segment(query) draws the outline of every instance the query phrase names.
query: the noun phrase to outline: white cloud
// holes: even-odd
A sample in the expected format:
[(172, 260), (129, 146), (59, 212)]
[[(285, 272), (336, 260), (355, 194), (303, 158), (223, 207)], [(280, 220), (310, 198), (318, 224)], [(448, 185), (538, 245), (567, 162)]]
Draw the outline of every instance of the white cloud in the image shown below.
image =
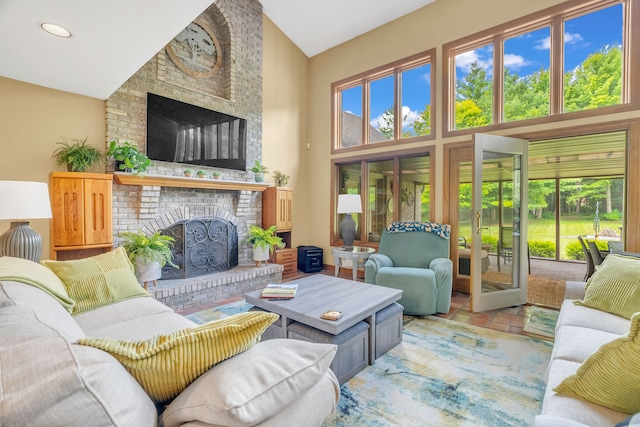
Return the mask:
[(518, 69), (525, 66), (531, 64), (522, 57), (522, 56), (514, 54), (504, 54), (504, 66), (510, 69)]
[[(401, 111), (402, 111), (403, 122), (402, 125), (403, 128), (408, 126), (420, 119), (421, 112), (416, 110), (411, 110), (411, 108), (407, 106), (403, 106)], [(374, 118), (370, 122), (371, 126), (377, 129), (387, 126), (382, 113), (380, 115)]]
[[(455, 60), (456, 67), (460, 69), (465, 73), (468, 73), (471, 69), (471, 65), (476, 62), (482, 68), (486, 70), (490, 73), (492, 68), (492, 53), (491, 49), (483, 48), (479, 53), (477, 49), (461, 53), (463, 54), (456, 55)], [(488, 56), (485, 60), (481, 55)]]
[[(575, 34), (569, 33), (564, 33), (564, 40), (565, 44), (575, 44), (583, 40), (583, 38), (580, 34), (574, 33)], [(550, 37), (546, 37), (538, 41), (538, 44), (534, 45), (534, 49), (539, 50), (550, 50)]]

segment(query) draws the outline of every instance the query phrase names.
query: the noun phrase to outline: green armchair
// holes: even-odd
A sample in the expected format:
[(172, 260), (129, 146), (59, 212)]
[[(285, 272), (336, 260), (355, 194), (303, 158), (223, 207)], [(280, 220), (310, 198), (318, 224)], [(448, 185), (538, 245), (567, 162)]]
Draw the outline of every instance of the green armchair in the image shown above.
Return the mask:
[(449, 242), (450, 226), (441, 224), (412, 222), (399, 222), (388, 225), (382, 233), (378, 252), (370, 256), (365, 265), (365, 282), (402, 290), (403, 295), (399, 303), (404, 306), (405, 315), (426, 315), (438, 313), (447, 313), (450, 309), (452, 289), (452, 263), (449, 257)]

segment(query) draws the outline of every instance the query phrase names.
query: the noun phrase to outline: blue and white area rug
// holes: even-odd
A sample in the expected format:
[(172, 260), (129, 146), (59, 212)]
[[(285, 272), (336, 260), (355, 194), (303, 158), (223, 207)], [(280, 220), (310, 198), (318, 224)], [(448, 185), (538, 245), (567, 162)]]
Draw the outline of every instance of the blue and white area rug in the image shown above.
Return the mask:
[(527, 307), (527, 309), (523, 331), (532, 334), (547, 338), (548, 339), (553, 339), (555, 335), (555, 328), (559, 314), (559, 310), (550, 309), (533, 305)]
[[(545, 387), (544, 375), (552, 348), (551, 343), (533, 338), (499, 332), (432, 316), (422, 317), (404, 316), (403, 342), (384, 355), (343, 385), (337, 411), (324, 422), (323, 427), (352, 426), (421, 426), (533, 426), (534, 416), (540, 412)], [(251, 307), (242, 301), (225, 306), (190, 315), (191, 320), (202, 322), (222, 317)]]

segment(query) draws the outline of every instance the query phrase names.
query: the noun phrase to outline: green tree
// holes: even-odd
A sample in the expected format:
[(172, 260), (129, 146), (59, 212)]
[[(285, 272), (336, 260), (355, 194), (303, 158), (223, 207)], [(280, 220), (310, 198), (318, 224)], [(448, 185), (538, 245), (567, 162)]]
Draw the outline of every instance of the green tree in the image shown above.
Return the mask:
[(468, 128), (486, 125), (492, 123), (493, 84), (491, 79), (488, 75), (487, 70), (481, 67), (479, 63), (476, 61), (471, 64), (469, 73), (462, 79), (456, 81), (456, 129)]
[(578, 67), (566, 73), (564, 77), (565, 93), (564, 110), (567, 112), (578, 111), (600, 107), (619, 104), (621, 100), (622, 54), (622, 49), (620, 45), (613, 45), (604, 48), (588, 56)]

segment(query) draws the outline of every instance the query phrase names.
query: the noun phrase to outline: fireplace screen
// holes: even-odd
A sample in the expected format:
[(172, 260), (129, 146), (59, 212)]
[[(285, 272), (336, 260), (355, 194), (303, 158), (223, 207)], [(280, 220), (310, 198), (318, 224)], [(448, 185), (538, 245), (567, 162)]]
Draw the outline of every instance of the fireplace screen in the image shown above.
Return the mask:
[(186, 220), (182, 220), (160, 231), (176, 240), (173, 248), (174, 262), (181, 268), (177, 269), (167, 264), (163, 269), (162, 279), (181, 279), (216, 273), (228, 270), (238, 265), (238, 237), (237, 230), (235, 225), (221, 218), (197, 218)]

